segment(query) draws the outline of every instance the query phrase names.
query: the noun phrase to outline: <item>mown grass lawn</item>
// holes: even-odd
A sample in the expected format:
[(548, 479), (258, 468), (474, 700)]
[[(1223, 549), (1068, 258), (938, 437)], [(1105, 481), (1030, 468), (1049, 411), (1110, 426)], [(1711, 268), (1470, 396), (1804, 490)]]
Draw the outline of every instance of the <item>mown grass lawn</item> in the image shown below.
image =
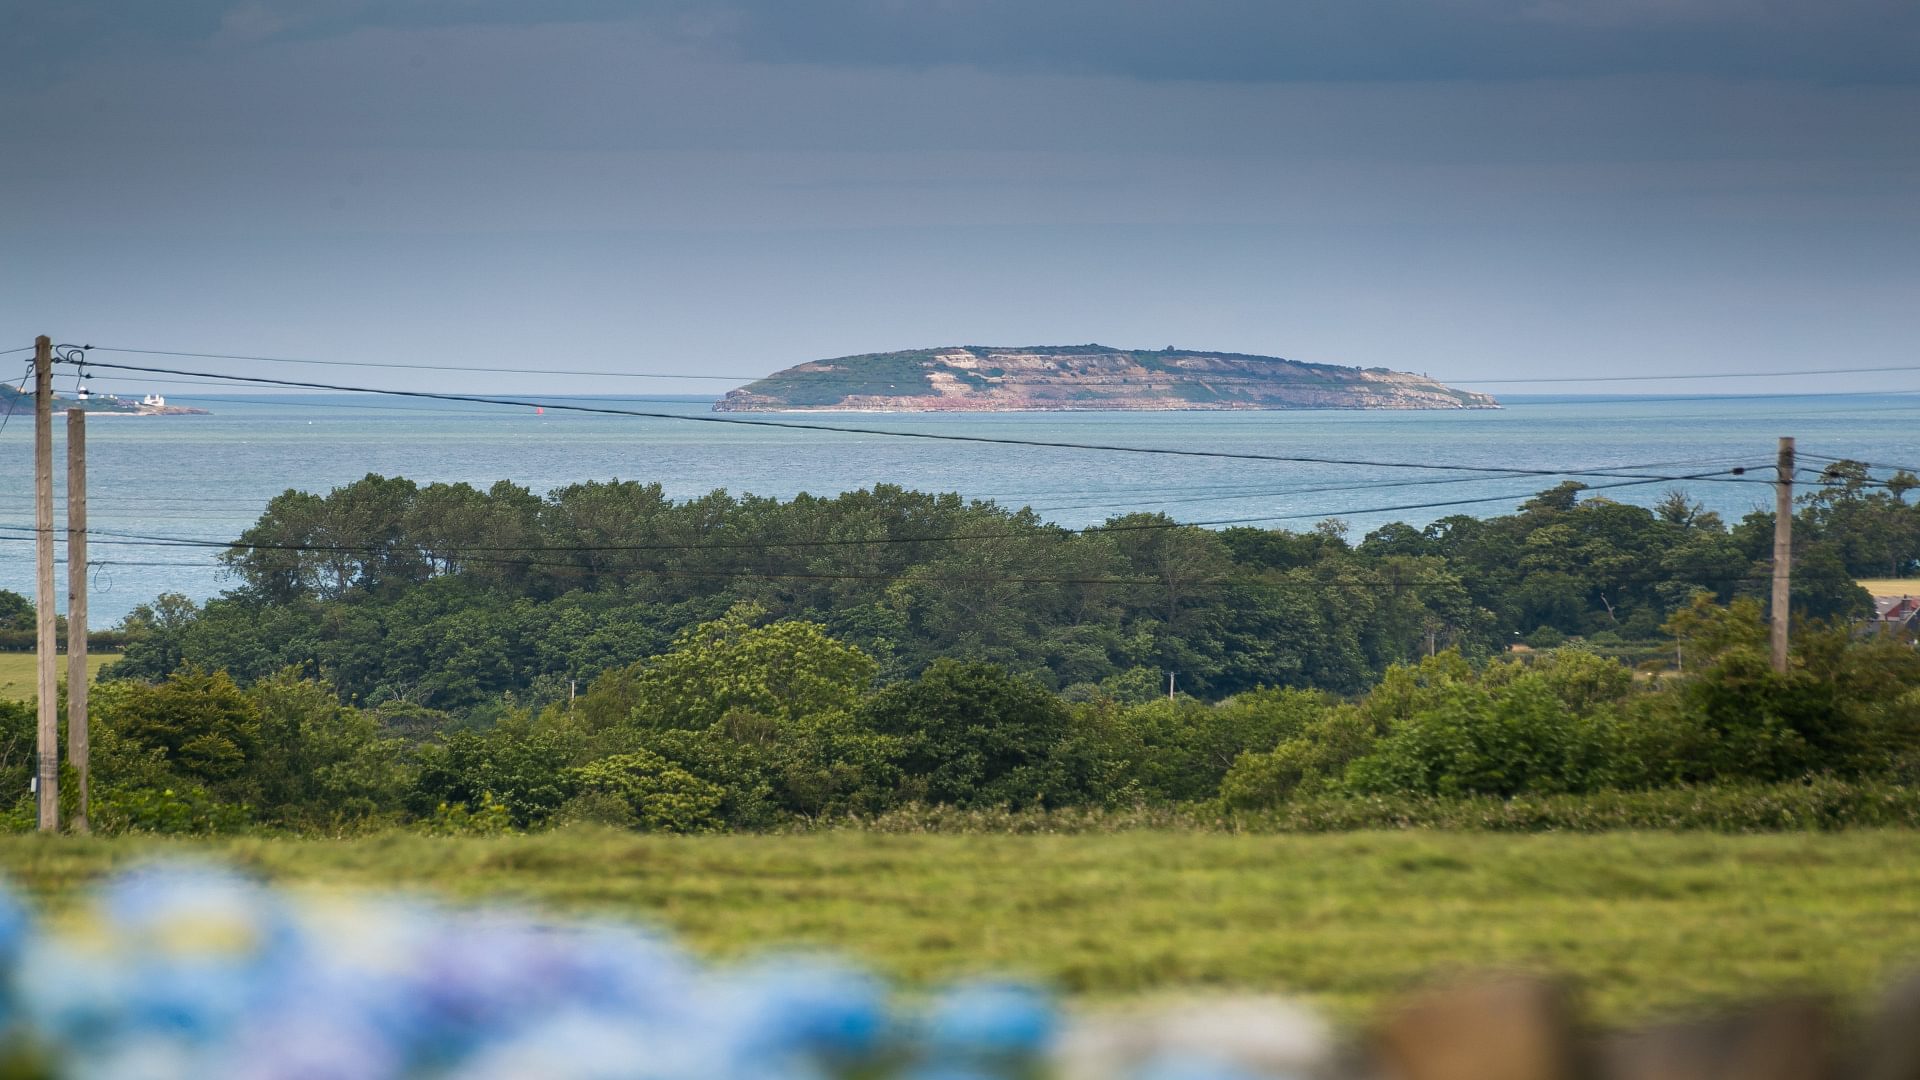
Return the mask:
[(1795, 986), (1861, 1000), (1920, 953), (1920, 833), (1897, 831), (1778, 835), (1640, 834), (1507, 836), (1424, 832), (1289, 836), (1148, 832), (1068, 836), (880, 835), (859, 832), (674, 838), (573, 830), (523, 837), (442, 840), (399, 833), (345, 841), (244, 837), (206, 842), (0, 838), (0, 873), (56, 908), (108, 868), (157, 853), (214, 855), (309, 889), (412, 886), (460, 900), (515, 900), (548, 910), (604, 912), (665, 926), (702, 954), (728, 956), (794, 944), (828, 946), (914, 985), (974, 971), (1016, 972), (1041, 977), (1082, 998), (1108, 998), (1187, 986), (1300, 993), (1349, 1018), (1425, 975), (1486, 964), (1537, 966), (1579, 977), (1596, 1012), (1611, 1021)]
[[(29, 652), (0, 652), (0, 700), (29, 701), (37, 695), (37, 683), (36, 654)], [(88, 653), (89, 677), (95, 677), (103, 665), (119, 658), (117, 653)], [(58, 669), (60, 682), (63, 686), (66, 680), (67, 658), (63, 653), (59, 658)]]

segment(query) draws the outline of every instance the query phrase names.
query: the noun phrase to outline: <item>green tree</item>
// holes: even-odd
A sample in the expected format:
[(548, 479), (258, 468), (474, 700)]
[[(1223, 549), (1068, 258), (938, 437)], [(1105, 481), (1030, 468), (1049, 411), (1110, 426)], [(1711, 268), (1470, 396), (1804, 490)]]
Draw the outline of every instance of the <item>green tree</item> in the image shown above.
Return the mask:
[(808, 716), (851, 711), (873, 678), (877, 665), (862, 650), (830, 638), (821, 624), (793, 620), (755, 627), (756, 609), (738, 607), (720, 619), (697, 626), (677, 637), (667, 652), (598, 679), (578, 707), (597, 726), (631, 721), (644, 728), (706, 729), (713, 726), (733, 711), (745, 711), (788, 724)]
[(684, 833), (710, 831), (722, 825), (721, 809), (725, 794), (719, 786), (700, 779), (658, 755), (644, 749), (597, 760), (573, 770), (573, 787), (582, 794), (612, 796), (627, 807), (637, 825), (647, 831)]
[(1103, 748), (1103, 756), (1116, 759), (1123, 779), (1139, 795), (1173, 801), (1194, 801), (1215, 798), (1225, 775), (1245, 753), (1269, 751), (1306, 729), (1326, 706), (1321, 694), (1302, 689), (1262, 689), (1246, 692), (1217, 705), (1186, 698), (1170, 701), (1160, 699), (1112, 712), (1106, 722), (1118, 738)]
[(1297, 734), (1284, 739), (1270, 751), (1242, 753), (1222, 778), (1219, 793), (1222, 804), (1230, 808), (1249, 810), (1275, 807), (1301, 795), (1317, 794), (1339, 787), (1350, 765), (1370, 753), (1381, 737), (1375, 723), (1362, 709), (1349, 703), (1325, 708), (1305, 723)]
[(109, 677), (154, 680), (163, 679), (186, 663), (189, 635), (196, 627), (199, 609), (188, 597), (177, 593), (163, 593), (151, 603), (138, 605), (123, 620), (120, 627), (128, 636), (128, 644), (121, 659), (109, 666)]
[(958, 805), (1054, 805), (1075, 802), (1084, 792), (1084, 779), (1054, 754), (1070, 731), (1071, 715), (1066, 705), (1045, 688), (989, 663), (936, 660), (918, 679), (884, 688), (859, 710), (866, 727), (902, 740), (901, 764), (908, 793), (928, 801)]
[(505, 724), (485, 733), (459, 732), (448, 736), (441, 744), (421, 747), (415, 782), (407, 797), (410, 810), (418, 816), (429, 817), (442, 805), (464, 805), (470, 811), (480, 810), (489, 798), (505, 807), (515, 827), (525, 828), (543, 823), (576, 794), (573, 768), (578, 762), (580, 743), (565, 733), (532, 729), (517, 722)]
[(37, 627), (35, 609), (31, 601), (21, 594), (8, 590), (0, 589), (0, 630), (25, 631), (32, 631)]
[(153, 750), (176, 774), (205, 784), (211, 789), (245, 801), (258, 795), (247, 774), (250, 759), (258, 749), (261, 716), (258, 705), (223, 672), (208, 672), (188, 665), (154, 685), (130, 684), (102, 719), (130, 743)]
[(295, 669), (287, 669), (255, 684), (248, 692), (259, 714), (255, 749), (248, 763), (251, 785), (257, 791), (261, 814), (289, 824), (323, 824), (371, 817), (397, 810), (408, 782), (401, 739), (382, 738), (375, 716), (341, 703), (330, 685), (301, 677)]

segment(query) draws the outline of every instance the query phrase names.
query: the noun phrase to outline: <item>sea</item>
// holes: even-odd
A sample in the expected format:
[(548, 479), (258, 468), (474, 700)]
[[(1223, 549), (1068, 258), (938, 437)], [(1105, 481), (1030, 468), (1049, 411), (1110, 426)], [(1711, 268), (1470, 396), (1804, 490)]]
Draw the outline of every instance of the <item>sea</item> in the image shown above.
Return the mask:
[[(1135, 510), (1210, 526), (1241, 524), (1302, 530), (1336, 520), (1354, 541), (1390, 521), (1421, 525), (1452, 514), (1499, 515), (1564, 479), (1581, 480), (1605, 498), (1649, 506), (1675, 489), (1731, 521), (1772, 504), (1772, 470), (1779, 436), (1795, 436), (1803, 467), (1816, 470), (1837, 457), (1920, 470), (1920, 395), (1822, 394), (1787, 396), (1509, 396), (1499, 410), (1006, 413), (713, 414), (710, 398), (547, 398), (548, 408), (313, 395), (198, 397), (204, 416), (89, 416), (90, 607), (94, 626), (105, 628), (165, 591), (202, 601), (234, 586), (215, 559), (217, 548), (162, 545), (114, 533), (225, 543), (243, 532), (273, 496), (291, 489), (320, 492), (371, 474), (486, 486), (503, 478), (540, 492), (589, 479), (657, 482), (676, 499), (722, 490), (785, 498), (803, 492), (826, 495), (887, 483), (1031, 508), (1045, 520), (1080, 528)], [(15, 415), (0, 435), (0, 588), (31, 595), (34, 580), (31, 415)], [(1251, 455), (1237, 458), (899, 437), (888, 432)], [(65, 456), (63, 417), (56, 424), (56, 489)], [(63, 493), (55, 526), (65, 530)]]

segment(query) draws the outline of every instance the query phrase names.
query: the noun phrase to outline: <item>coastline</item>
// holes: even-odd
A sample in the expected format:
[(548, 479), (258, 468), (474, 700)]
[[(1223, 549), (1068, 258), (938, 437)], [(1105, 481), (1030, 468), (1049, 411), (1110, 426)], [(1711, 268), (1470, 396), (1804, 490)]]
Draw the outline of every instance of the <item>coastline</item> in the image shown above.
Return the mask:
[[(155, 418), (172, 416), (213, 415), (209, 410), (195, 410), (172, 412), (125, 412), (101, 410), (83, 410), (88, 417)], [(56, 409), (55, 412), (67, 412), (71, 409)]]

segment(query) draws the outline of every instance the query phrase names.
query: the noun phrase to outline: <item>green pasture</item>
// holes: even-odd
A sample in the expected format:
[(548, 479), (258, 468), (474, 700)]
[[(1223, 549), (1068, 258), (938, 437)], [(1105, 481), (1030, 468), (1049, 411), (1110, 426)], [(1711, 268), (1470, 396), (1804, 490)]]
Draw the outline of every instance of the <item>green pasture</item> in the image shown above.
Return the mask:
[[(0, 652), (0, 700), (28, 701), (35, 697), (37, 687), (36, 654), (29, 652)], [(87, 659), (90, 678), (97, 676), (102, 666), (119, 658), (119, 653), (89, 653)], [(63, 653), (59, 658), (60, 681), (63, 686), (66, 680), (67, 658)]]
[(1173, 831), (1073, 835), (884, 835), (864, 832), (676, 837), (571, 830), (530, 836), (448, 839), (396, 833), (342, 841), (246, 837), (206, 841), (0, 837), (0, 873), (55, 908), (110, 867), (157, 854), (209, 854), (313, 890), (413, 887), (461, 901), (513, 901), (550, 911), (603, 913), (663, 926), (704, 955), (731, 956), (788, 945), (827, 946), (915, 986), (979, 970), (1022, 973), (1045, 979), (1082, 999), (1106, 999), (1185, 987), (1299, 993), (1350, 1019), (1423, 976), (1490, 964), (1548, 969), (1577, 977), (1599, 1015), (1615, 1021), (1792, 986), (1862, 1000), (1905, 964), (1920, 961), (1920, 833), (1896, 831), (1730, 836), (1650, 833), (1502, 835), (1425, 832), (1261, 836)]

